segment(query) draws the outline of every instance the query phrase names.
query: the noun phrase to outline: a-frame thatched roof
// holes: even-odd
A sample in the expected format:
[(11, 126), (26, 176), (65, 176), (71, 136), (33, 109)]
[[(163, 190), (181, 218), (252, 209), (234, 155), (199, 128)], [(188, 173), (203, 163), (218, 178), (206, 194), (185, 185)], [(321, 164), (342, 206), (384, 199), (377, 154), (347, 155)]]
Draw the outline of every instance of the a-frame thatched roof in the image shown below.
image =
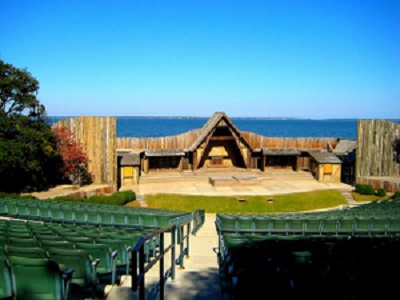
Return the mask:
[(242, 136), (241, 132), (234, 124), (228, 116), (223, 112), (216, 112), (204, 125), (201, 130), (200, 134), (197, 138), (188, 148), (189, 151), (193, 151), (197, 149), (206, 139), (208, 137), (212, 134), (217, 126), (223, 121), (229, 128), (232, 134), (238, 138), (245, 146), (252, 150), (252, 148), (248, 141)]

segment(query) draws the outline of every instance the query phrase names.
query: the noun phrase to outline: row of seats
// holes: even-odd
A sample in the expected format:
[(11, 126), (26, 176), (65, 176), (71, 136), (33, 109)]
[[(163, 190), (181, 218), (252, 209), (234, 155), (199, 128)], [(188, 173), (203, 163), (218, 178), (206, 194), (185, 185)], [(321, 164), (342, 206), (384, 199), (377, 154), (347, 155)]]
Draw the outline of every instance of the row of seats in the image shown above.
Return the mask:
[(75, 202), (66, 204), (59, 200), (34, 200), (0, 199), (0, 215), (16, 218), (20, 218), (30, 220), (38, 220), (48, 222), (58, 222), (75, 224), (125, 226), (157, 227), (158, 228), (166, 226), (171, 223), (179, 224), (184, 223), (191, 219), (192, 215), (188, 213), (146, 209), (142, 209), (120, 206), (116, 206)]
[(236, 233), (224, 233), (221, 239), (220, 264), (221, 276), (234, 299), (245, 299), (249, 297), (249, 291), (255, 294), (267, 294), (271, 297), (293, 297), (303, 296), (309, 299), (365, 299), (375, 293), (383, 298), (397, 291), (397, 276), (393, 276), (400, 266), (400, 258), (398, 254), (400, 249), (400, 238), (389, 236), (370, 237), (364, 236), (353, 237), (320, 235), (310, 236), (293, 235), (289, 236)]
[[(216, 222), (217, 230), (229, 232), (262, 232), (272, 234), (343, 234), (347, 235), (400, 234), (400, 200), (388, 200), (378, 204), (375, 202), (352, 208), (313, 213), (261, 214), (250, 215), (246, 214), (228, 214), (230, 213), (217, 214)], [(385, 214), (381, 213), (385, 210)]]
[(351, 218), (325, 219), (318, 219), (312, 218), (308, 219), (272, 218), (264, 218), (248, 216), (226, 217), (218, 214), (216, 222), (218, 231), (239, 232), (262, 232), (272, 234), (282, 234), (286, 235), (291, 234), (340, 234), (351, 235), (400, 234), (400, 217), (396, 219), (368, 218)]
[(80, 201), (67, 201), (59, 199), (45, 199), (43, 200), (22, 198), (14, 198), (4, 197), (0, 199), (0, 204), (9, 205), (12, 209), (16, 204), (20, 207), (24, 206), (41, 207), (60, 207), (66, 209), (79, 208), (93, 210), (103, 211), (107, 211), (111, 210), (113, 211), (151, 213), (177, 215), (183, 214), (182, 212), (170, 211), (159, 209), (152, 208), (132, 207), (128, 207), (119, 205), (105, 204), (91, 203), (84, 200)]
[[(315, 212), (305, 212), (285, 213), (263, 214), (252, 214), (251, 216), (259, 218), (272, 219), (321, 219), (325, 220), (327, 219), (348, 218), (352, 219), (357, 218), (370, 218), (371, 216), (384, 219), (397, 218), (400, 214), (400, 198), (394, 199), (379, 201), (373, 201), (369, 203), (342, 209), (337, 209)], [(242, 216), (248, 216), (248, 214), (243, 214), (225, 213), (222, 215), (227, 217), (231, 216), (233, 217)]]

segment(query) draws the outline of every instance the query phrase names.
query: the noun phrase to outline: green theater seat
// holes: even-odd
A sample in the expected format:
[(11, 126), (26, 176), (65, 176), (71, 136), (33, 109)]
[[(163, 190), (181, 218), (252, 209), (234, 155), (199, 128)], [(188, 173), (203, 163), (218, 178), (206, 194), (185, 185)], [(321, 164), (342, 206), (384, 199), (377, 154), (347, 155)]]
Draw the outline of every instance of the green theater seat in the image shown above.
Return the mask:
[(1, 256), (1, 252), (0, 254), (0, 299), (7, 299), (7, 298), (11, 299), (12, 297), (12, 289), (11, 274), (8, 267), (7, 268), (6, 260), (5, 256)]
[(8, 261), (11, 272), (13, 294), (17, 299), (42, 300), (64, 300), (68, 299), (69, 285), (72, 274), (70, 270), (68, 273), (63, 273), (56, 262), (52, 260), (46, 259), (30, 258), (14, 256), (9, 256)]

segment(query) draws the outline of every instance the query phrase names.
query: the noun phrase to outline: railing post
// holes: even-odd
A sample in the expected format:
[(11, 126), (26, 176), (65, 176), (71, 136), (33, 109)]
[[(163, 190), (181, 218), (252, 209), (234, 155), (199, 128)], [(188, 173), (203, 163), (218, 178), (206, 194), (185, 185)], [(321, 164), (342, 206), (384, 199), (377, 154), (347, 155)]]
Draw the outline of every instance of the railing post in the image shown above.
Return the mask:
[(132, 251), (131, 260), (131, 289), (136, 292), (138, 287), (137, 284), (138, 279), (137, 272), (137, 253), (136, 251)]
[(139, 288), (139, 298), (140, 300), (144, 300), (145, 298), (145, 275), (144, 277), (145, 271), (145, 265), (144, 267), (145, 262), (145, 258), (144, 247), (140, 247), (139, 254), (139, 273), (141, 277), (142, 275)]
[(190, 248), (189, 243), (190, 245), (190, 236), (191, 228), (191, 224), (190, 221), (187, 225), (187, 233), (186, 240), (187, 238), (186, 245), (187, 252), (186, 253), (188, 259), (190, 256), (190, 251), (189, 253)]
[(160, 254), (161, 256), (159, 268), (160, 282), (160, 300), (163, 300), (164, 298), (164, 282), (165, 284), (164, 275), (164, 234), (163, 231), (160, 235)]
[(173, 280), (175, 279), (175, 275), (176, 257), (176, 226), (174, 226), (171, 231), (171, 243), (172, 247), (171, 252), (171, 279)]
[(180, 268), (183, 269), (184, 269), (184, 257), (185, 253), (184, 246), (184, 239), (183, 241), (184, 233), (184, 226), (180, 226), (179, 228), (180, 236), (179, 245), (180, 243), (180, 253), (179, 258)]

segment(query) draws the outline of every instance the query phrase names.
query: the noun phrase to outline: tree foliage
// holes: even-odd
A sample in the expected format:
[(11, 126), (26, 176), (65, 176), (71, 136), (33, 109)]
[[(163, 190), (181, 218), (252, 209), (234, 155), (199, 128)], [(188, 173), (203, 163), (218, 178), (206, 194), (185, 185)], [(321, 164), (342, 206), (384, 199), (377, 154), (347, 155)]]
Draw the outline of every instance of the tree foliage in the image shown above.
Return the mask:
[(37, 97), (39, 82), (26, 70), (16, 68), (12, 65), (0, 60), (0, 190), (15, 192), (39, 190), (52, 186), (59, 180), (58, 169), (61, 161), (56, 149), (56, 140), (52, 131), (46, 120), (45, 106), (41, 105)]
[(60, 168), (60, 172), (63, 174), (64, 180), (70, 181), (74, 184), (82, 185), (92, 183), (92, 176), (88, 170), (88, 158), (82, 147), (77, 143), (72, 132), (66, 127), (59, 128), (55, 128), (54, 132), (57, 142), (57, 151), (60, 153), (63, 163)]

